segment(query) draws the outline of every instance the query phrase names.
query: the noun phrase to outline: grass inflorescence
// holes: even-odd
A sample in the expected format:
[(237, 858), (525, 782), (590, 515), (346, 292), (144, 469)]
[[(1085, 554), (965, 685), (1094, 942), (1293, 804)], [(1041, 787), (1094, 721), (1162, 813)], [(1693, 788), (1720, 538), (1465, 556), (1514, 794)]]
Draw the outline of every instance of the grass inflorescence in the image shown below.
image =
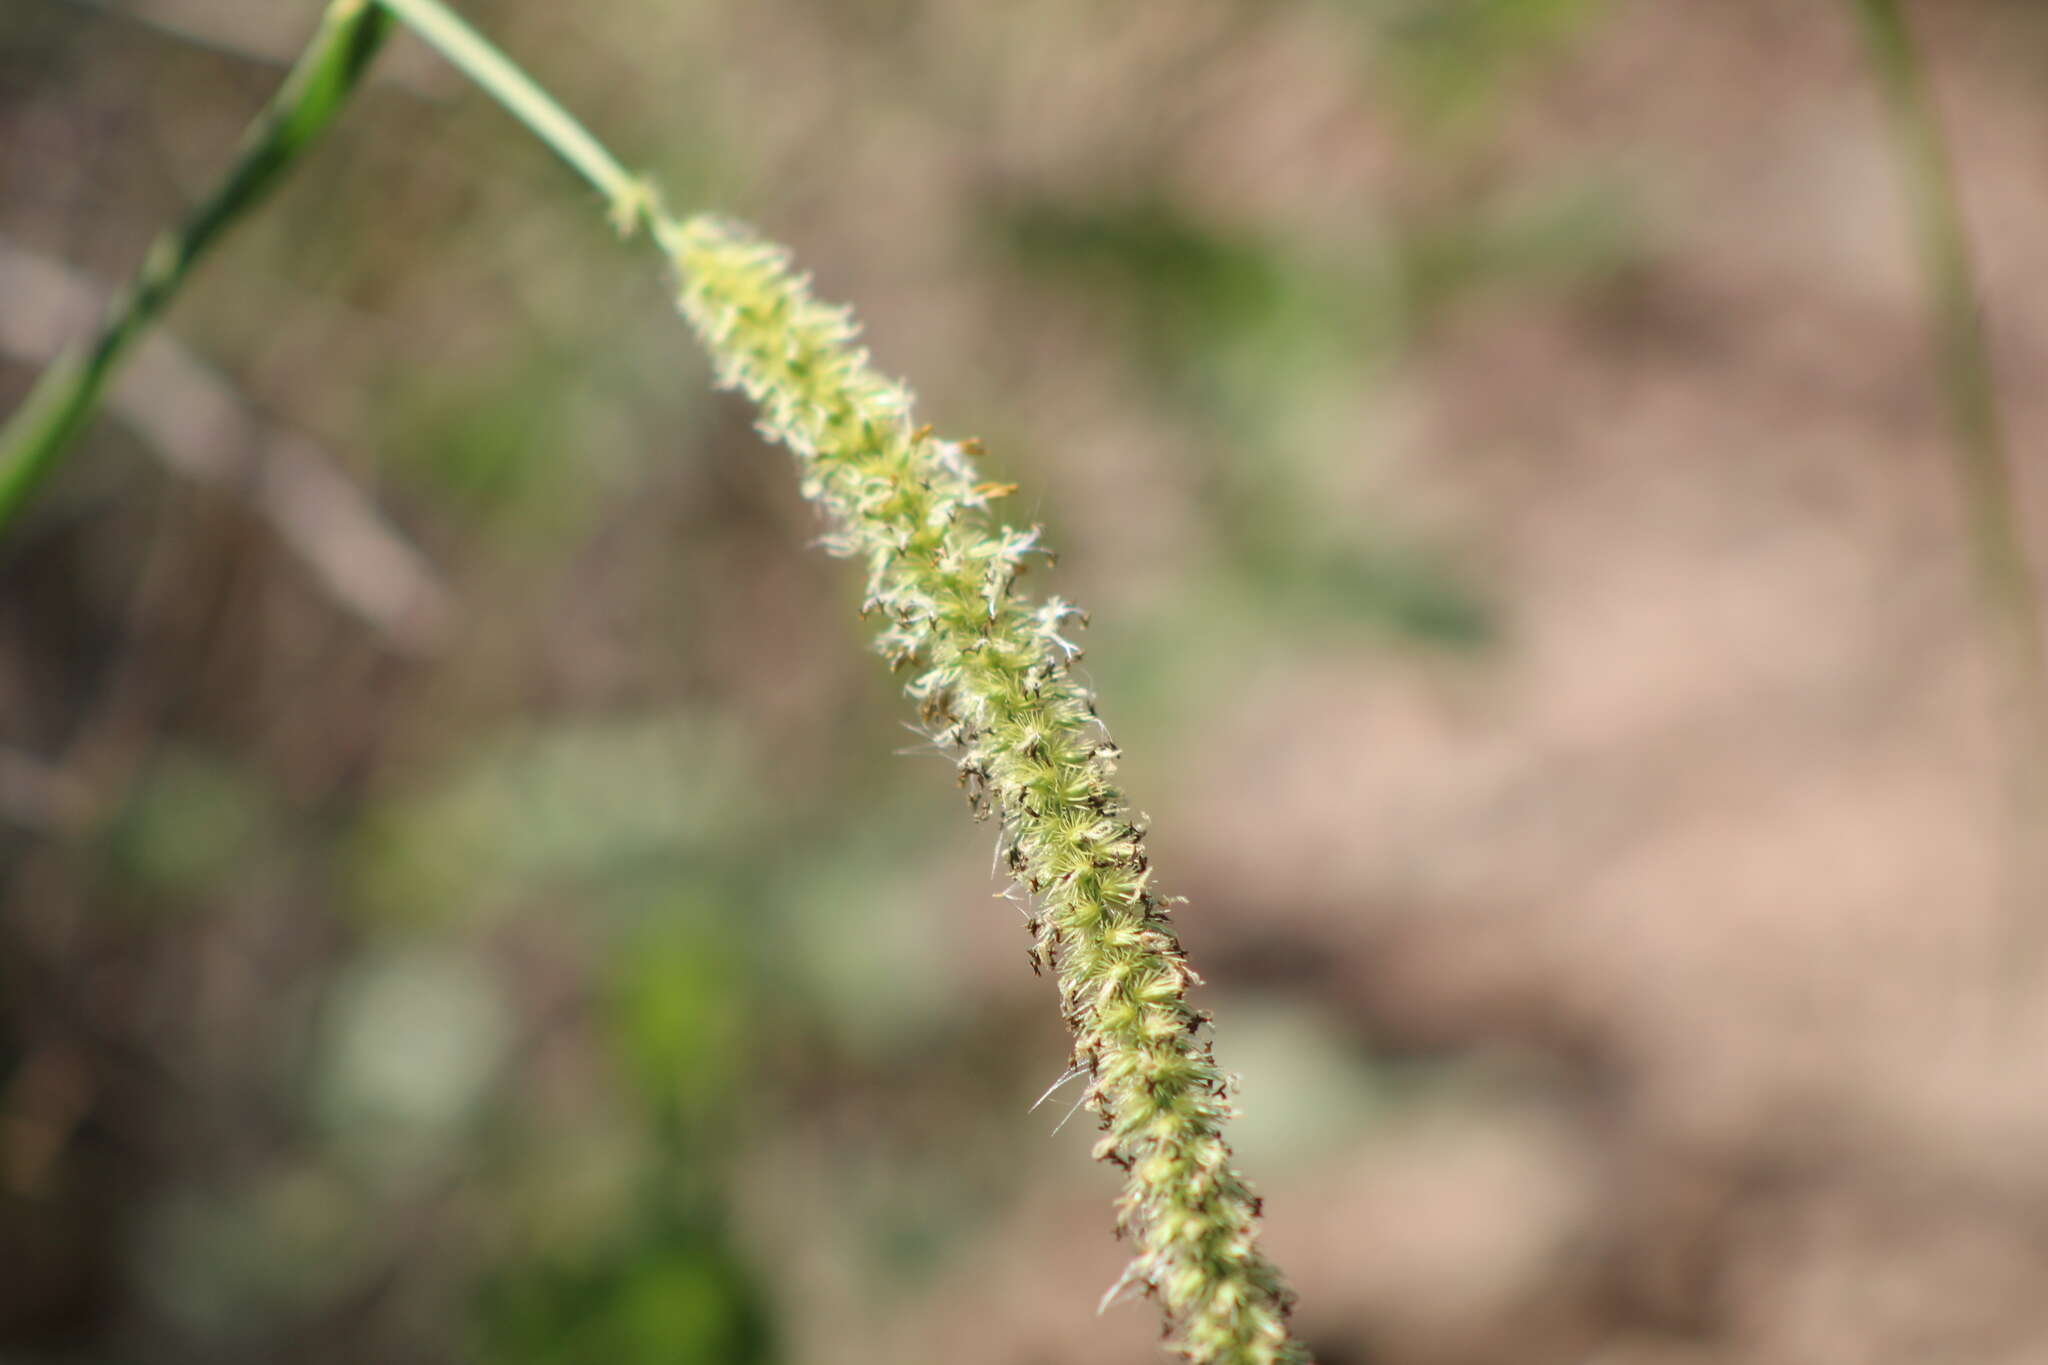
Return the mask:
[(681, 307), (713, 356), (720, 385), (742, 391), (760, 407), (760, 430), (797, 456), (804, 492), (832, 521), (829, 549), (866, 566), (865, 610), (884, 620), (877, 647), (901, 673), (933, 741), (958, 755), (958, 774), (976, 810), (1001, 822), (1003, 860), (1029, 897), (1033, 965), (1056, 973), (1077, 1067), (1091, 1078), (1085, 1097), (1104, 1129), (1095, 1154), (1126, 1171), (1118, 1225), (1138, 1249), (1123, 1282), (1158, 1298), (1178, 1348), (1190, 1361), (1252, 1365), (1308, 1359), (1286, 1328), (1291, 1295), (1256, 1241), (1259, 1202), (1233, 1167), (1221, 1128), (1231, 1112), (1228, 1087), (1187, 995), (1196, 978), (1169, 922), (1169, 903), (1154, 889), (1143, 833), (1115, 779), (1118, 753), (1072, 665), (1079, 651), (1067, 636), (1081, 612), (1058, 597), (1036, 602), (1017, 591), (1018, 578), (1039, 547), (1039, 530), (998, 523), (990, 505), (1001, 489), (978, 480), (972, 443), (946, 440), (915, 424), (910, 391), (871, 366), (848, 310), (818, 301), (784, 250), (726, 222), (700, 217), (676, 224), (656, 214), (653, 232), (679, 273)]

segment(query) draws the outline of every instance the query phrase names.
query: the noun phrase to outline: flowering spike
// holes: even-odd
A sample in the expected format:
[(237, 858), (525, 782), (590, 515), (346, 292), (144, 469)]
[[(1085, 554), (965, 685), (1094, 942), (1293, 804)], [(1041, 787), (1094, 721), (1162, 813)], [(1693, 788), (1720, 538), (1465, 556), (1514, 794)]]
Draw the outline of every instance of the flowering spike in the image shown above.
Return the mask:
[(785, 251), (731, 224), (704, 217), (655, 223), (655, 234), (680, 276), (680, 307), (713, 355), (719, 383), (757, 402), (760, 430), (798, 457), (802, 490), (831, 520), (828, 549), (867, 564), (867, 608), (887, 617), (878, 646), (894, 668), (911, 671), (908, 688), (938, 745), (956, 749), (976, 807), (1001, 820), (999, 852), (1025, 903), (1034, 964), (1052, 967), (1075, 1038), (1073, 1068), (1091, 1080), (1082, 1100), (1101, 1120), (1097, 1156), (1128, 1172), (1117, 1223), (1136, 1255), (1104, 1303), (1133, 1288), (1159, 1300), (1176, 1350), (1197, 1365), (1306, 1365), (1307, 1352), (1287, 1331), (1292, 1295), (1255, 1243), (1259, 1202), (1233, 1168), (1219, 1129), (1231, 1111), (1226, 1080), (1197, 1032), (1206, 1018), (1184, 999), (1195, 977), (1153, 891), (1142, 835), (1115, 780), (1117, 753), (1071, 665), (1080, 651), (1061, 632), (1084, 614), (1059, 598), (1036, 605), (1014, 591), (1024, 556), (1039, 551), (1038, 530), (992, 525), (986, 507), (1011, 486), (979, 481), (972, 464), (979, 442), (947, 442), (912, 424), (910, 393), (869, 366), (850, 313), (817, 300)]

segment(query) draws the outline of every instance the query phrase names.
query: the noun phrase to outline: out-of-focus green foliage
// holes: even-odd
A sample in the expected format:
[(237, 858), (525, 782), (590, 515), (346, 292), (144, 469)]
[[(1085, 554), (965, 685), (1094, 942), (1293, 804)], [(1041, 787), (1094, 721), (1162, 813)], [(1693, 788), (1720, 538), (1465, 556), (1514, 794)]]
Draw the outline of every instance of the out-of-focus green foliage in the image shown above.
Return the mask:
[(623, 1365), (661, 1365), (682, 1360), (750, 1365), (773, 1359), (768, 1313), (752, 1274), (723, 1249), (722, 1232), (702, 1215), (663, 1206), (658, 1193), (613, 1243), (583, 1259), (568, 1263), (548, 1259), (505, 1270), (486, 1280), (479, 1295), (479, 1355), (507, 1365), (581, 1365), (594, 1360)]
[(720, 844), (748, 827), (757, 814), (747, 775), (750, 746), (741, 736), (713, 732), (701, 719), (685, 715), (595, 722), (489, 740), (416, 792), (379, 807), (360, 835), (361, 905), (378, 916), (440, 920), (507, 910), (565, 889), (598, 896), (700, 871)]
[(263, 856), (260, 837), (265, 831), (264, 795), (256, 778), (198, 752), (172, 750), (159, 756), (138, 781), (110, 833), (110, 861), (153, 897), (188, 899), (217, 889), (224, 880)]
[(998, 230), (1022, 270), (1120, 305), (1132, 344), (1188, 427), (1188, 447), (1217, 485), (1216, 514), (1228, 579), (1256, 583), (1264, 611), (1287, 603), (1311, 620), (1352, 618), (1432, 646), (1469, 647), (1489, 642), (1498, 628), (1479, 588), (1429, 549), (1405, 544), (1388, 528), (1368, 540), (1322, 523), (1300, 475), (1319, 468), (1319, 456), (1287, 454), (1308, 414), (1367, 387), (1457, 305), (1495, 291), (1598, 277), (1628, 259), (1632, 243), (1625, 206), (1600, 186), (1588, 186), (1531, 204), (1472, 204), (1410, 223), (1383, 221), (1332, 259), (1207, 225), (1162, 200), (1079, 210), (1053, 202), (1028, 203), (1000, 214)]
[(1482, 116), (1495, 109), (1502, 83), (1534, 54), (1554, 47), (1590, 21), (1600, 8), (1600, 0), (1340, 0), (1368, 20), (1373, 42), (1381, 51), (1374, 68), (1388, 76), (1420, 115), (1433, 123), (1460, 123)]

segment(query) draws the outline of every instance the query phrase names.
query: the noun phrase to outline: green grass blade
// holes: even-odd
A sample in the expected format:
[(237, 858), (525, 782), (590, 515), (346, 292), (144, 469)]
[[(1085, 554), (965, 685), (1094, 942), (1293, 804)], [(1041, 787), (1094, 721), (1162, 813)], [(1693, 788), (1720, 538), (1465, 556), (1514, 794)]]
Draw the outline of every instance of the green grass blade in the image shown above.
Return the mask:
[(234, 222), (254, 209), (340, 111), (390, 27), (390, 16), (367, 0), (334, 0), (315, 35), (277, 93), (251, 127), (239, 156), (212, 192), (182, 225), (157, 239), (96, 337), (56, 358), (0, 432), (0, 532), (4, 532), (43, 479), (55, 469), (95, 411), (99, 398), (131, 346), (172, 300), (195, 263)]

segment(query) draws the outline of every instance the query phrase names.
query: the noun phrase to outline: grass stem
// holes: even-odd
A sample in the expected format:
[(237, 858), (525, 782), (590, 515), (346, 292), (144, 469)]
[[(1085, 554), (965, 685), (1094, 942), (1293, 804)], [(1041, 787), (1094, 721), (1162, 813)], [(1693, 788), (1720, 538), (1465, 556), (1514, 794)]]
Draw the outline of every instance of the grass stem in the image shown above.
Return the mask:
[(0, 429), (0, 532), (4, 532), (42, 481), (56, 468), (95, 410), (99, 399), (136, 340), (169, 304), (195, 264), (231, 225), (254, 208), (279, 182), (301, 154), (334, 119), (372, 59), (391, 23), (388, 15), (367, 0), (333, 0), (311, 42), (252, 126), (233, 165), (184, 223), (159, 237), (94, 338), (64, 351), (46, 368), (27, 397)]

